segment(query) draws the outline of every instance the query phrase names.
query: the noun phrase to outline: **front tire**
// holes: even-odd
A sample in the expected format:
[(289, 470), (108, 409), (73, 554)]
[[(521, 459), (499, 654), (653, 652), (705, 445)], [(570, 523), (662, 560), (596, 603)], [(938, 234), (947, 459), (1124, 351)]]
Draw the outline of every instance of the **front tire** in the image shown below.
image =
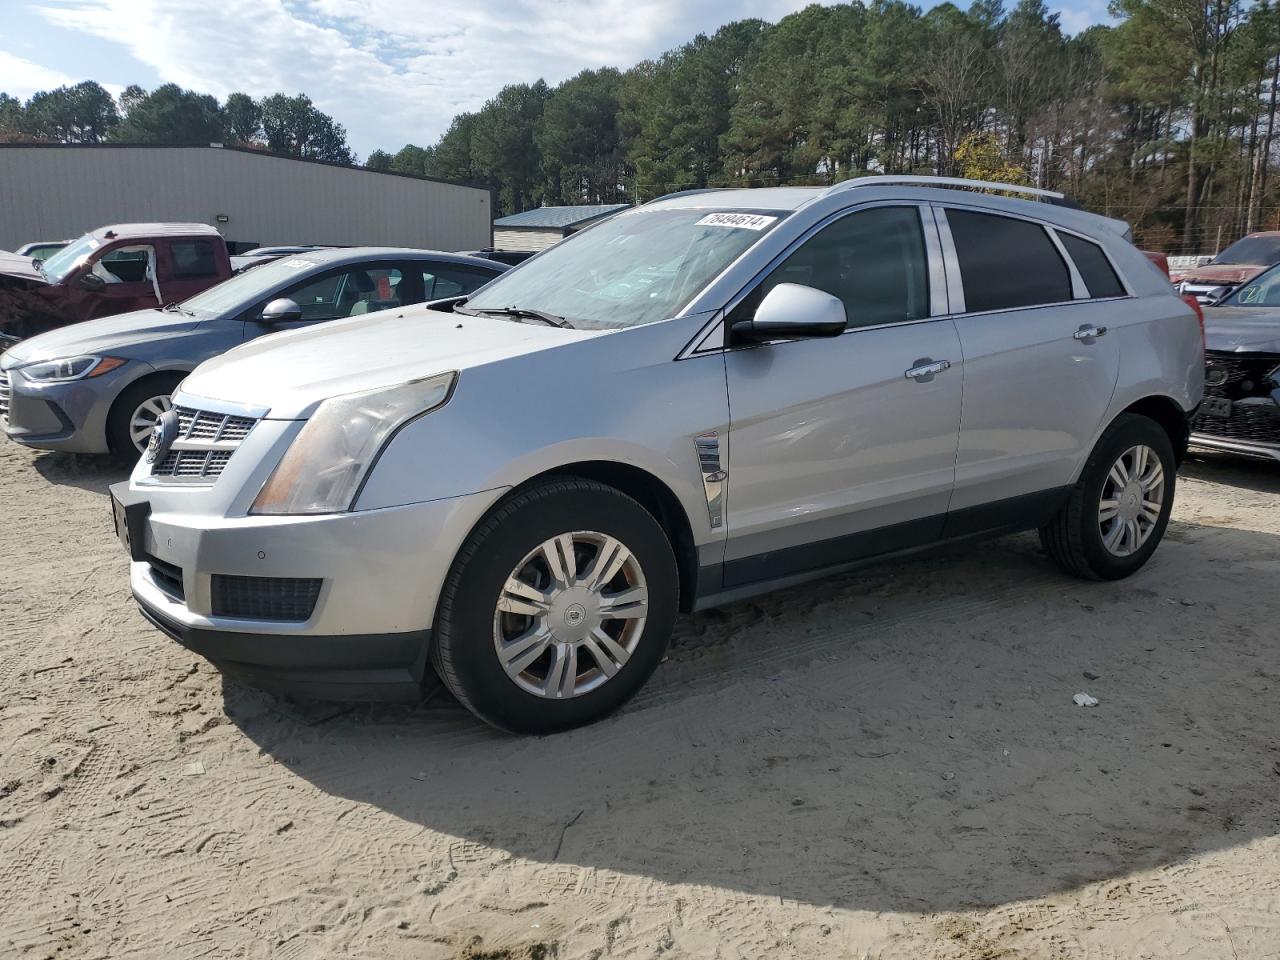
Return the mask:
[(1162, 427), (1150, 418), (1135, 414), (1123, 414), (1112, 423), (1099, 440), (1069, 498), (1055, 516), (1039, 530), (1041, 542), (1053, 560), (1066, 572), (1085, 579), (1114, 580), (1130, 576), (1146, 563), (1164, 535), (1172, 509), (1177, 465), (1172, 443)]
[(678, 606), (678, 577), (673, 550), (661, 526), (637, 501), (615, 489), (588, 479), (552, 479), (509, 497), (474, 530), (460, 550), (440, 595), (431, 656), (439, 678), (466, 707), (490, 724), (515, 733), (547, 733), (594, 722), (628, 701), (653, 672), (667, 648)]
[(130, 385), (113, 402), (106, 424), (107, 444), (112, 455), (135, 462), (146, 449), (155, 420), (172, 406), (171, 395), (186, 374), (149, 376)]

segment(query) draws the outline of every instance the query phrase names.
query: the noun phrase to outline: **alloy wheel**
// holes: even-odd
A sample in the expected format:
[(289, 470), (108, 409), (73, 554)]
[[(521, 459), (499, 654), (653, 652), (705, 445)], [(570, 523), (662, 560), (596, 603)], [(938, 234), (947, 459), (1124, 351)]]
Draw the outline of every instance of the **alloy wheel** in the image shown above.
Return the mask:
[(156, 423), (162, 414), (173, 407), (170, 395), (161, 395), (146, 399), (136, 407), (130, 418), (129, 425), (130, 440), (140, 455), (145, 451)]
[(1137, 552), (1149, 539), (1159, 520), (1164, 502), (1165, 476), (1159, 456), (1151, 447), (1140, 444), (1126, 449), (1112, 465), (1104, 482), (1098, 508), (1098, 523), (1104, 547), (1115, 557), (1128, 557)]
[(548, 699), (570, 699), (597, 689), (617, 674), (631, 658), (643, 633), (648, 609), (648, 589), (642, 568), (632, 551), (616, 538), (598, 532), (580, 531), (558, 535), (541, 543), (517, 564), (503, 585), (494, 615), (494, 642), (498, 660), (508, 677), (528, 693)]

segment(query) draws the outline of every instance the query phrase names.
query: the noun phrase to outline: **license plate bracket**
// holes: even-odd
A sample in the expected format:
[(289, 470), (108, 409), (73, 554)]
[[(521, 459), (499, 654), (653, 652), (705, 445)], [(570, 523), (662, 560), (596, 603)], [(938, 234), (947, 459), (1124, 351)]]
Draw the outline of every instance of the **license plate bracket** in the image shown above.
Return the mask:
[(151, 509), (149, 500), (130, 492), (127, 483), (113, 485), (109, 490), (111, 499), (112, 519), (116, 535), (128, 553), (132, 561), (139, 562), (146, 559), (146, 525)]
[(1217, 397), (1206, 397), (1203, 402), (1203, 411), (1206, 416), (1222, 419), (1228, 419), (1232, 416), (1234, 405), (1232, 399)]

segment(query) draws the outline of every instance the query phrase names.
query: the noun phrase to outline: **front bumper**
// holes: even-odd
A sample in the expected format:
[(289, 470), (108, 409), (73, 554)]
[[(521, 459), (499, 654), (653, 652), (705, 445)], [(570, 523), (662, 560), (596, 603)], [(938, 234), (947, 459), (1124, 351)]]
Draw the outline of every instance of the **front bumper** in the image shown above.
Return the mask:
[(0, 371), (0, 393), (8, 394), (0, 404), (7, 406), (6, 416), (0, 419), (0, 427), (10, 439), (32, 448), (95, 454), (107, 453), (106, 423), (112, 401), (139, 373), (139, 364), (127, 364), (104, 375), (84, 380), (44, 384), (28, 382), (16, 368)]
[(1266, 459), (1280, 460), (1280, 390), (1275, 390), (1271, 397), (1255, 397), (1234, 401), (1231, 416), (1226, 418), (1214, 418), (1201, 410), (1193, 421), (1190, 441), (1192, 445)]
[[(162, 631), (223, 669), (269, 687), (325, 699), (399, 699), (417, 694), (425, 673), (437, 597), (460, 544), (502, 491), (493, 491), (461, 497), (352, 513), (305, 517), (214, 517), (177, 512), (157, 497), (145, 522), (130, 573), (131, 589), (145, 616)], [(306, 620), (259, 619), (215, 614), (215, 576), (246, 578), (308, 578), (322, 582)], [(113, 487), (113, 495), (126, 502), (147, 498), (147, 489), (125, 483)]]

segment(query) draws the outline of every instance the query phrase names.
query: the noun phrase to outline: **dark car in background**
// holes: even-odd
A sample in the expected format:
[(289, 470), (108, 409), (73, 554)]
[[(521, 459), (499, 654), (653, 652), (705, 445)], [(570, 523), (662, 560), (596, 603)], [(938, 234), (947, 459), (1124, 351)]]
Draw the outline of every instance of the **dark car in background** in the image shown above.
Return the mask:
[(253, 248), (230, 257), (233, 272), (237, 273), (289, 255), (327, 248), (315, 245), (298, 245), (296, 246), (278, 246)]
[[(86, 453), (136, 454), (146, 447), (156, 420), (171, 407), (170, 397), (180, 381), (201, 362), (264, 334), (303, 329), (338, 318), (356, 317), (401, 306), (469, 294), (508, 268), (500, 263), (448, 253), (394, 248), (325, 249), (286, 257), (234, 277), (179, 304), (91, 321), (25, 340), (0, 356), (0, 427), (13, 440), (31, 447)], [(219, 438), (202, 432), (209, 425), (184, 422), (183, 429), (207, 440)]]
[(15, 254), (0, 254), (0, 349), (22, 339), (77, 322), (179, 302), (232, 276), (226, 243), (212, 225), (189, 223), (134, 223), (102, 227), (80, 237), (41, 263)]
[(1276, 266), (1246, 283), (1215, 306), (1205, 307), (1206, 356), (1205, 397), (1192, 424), (1192, 443), (1204, 447), (1280, 461), (1280, 266)]

